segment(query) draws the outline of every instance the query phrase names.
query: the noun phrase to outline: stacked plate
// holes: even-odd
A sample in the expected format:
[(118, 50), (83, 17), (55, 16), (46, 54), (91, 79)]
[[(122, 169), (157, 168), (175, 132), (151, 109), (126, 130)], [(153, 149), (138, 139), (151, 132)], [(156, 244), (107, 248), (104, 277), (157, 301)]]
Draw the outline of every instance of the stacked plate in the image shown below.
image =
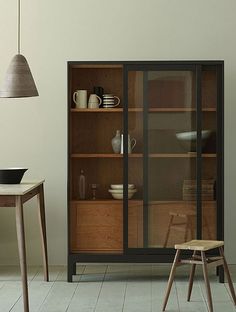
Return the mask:
[[(111, 189), (108, 190), (111, 194), (114, 199), (123, 199), (123, 184), (112, 184), (110, 185)], [(133, 184), (128, 184), (128, 199), (131, 199), (133, 196), (137, 191), (137, 189), (135, 189), (135, 185)]]

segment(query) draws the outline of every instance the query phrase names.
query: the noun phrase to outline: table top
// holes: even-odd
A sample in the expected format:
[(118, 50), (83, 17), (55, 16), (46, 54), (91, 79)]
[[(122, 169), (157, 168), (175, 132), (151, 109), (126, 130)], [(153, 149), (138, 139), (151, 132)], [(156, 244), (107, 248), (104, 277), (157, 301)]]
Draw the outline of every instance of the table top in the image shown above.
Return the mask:
[(19, 184), (0, 184), (0, 196), (5, 195), (23, 195), (34, 189), (43, 183), (46, 180), (40, 180), (36, 181), (24, 181)]

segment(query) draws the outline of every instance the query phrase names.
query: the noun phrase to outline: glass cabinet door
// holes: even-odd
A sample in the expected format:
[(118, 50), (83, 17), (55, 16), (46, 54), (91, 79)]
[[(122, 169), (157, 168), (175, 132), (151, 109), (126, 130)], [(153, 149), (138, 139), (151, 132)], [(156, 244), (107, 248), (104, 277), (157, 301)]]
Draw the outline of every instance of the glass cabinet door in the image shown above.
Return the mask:
[(220, 186), (215, 178), (221, 174), (217, 170), (218, 155), (217, 154), (217, 132), (221, 131), (217, 121), (217, 114), (222, 115), (218, 111), (222, 104), (219, 102), (218, 93), (219, 88), (218, 81), (219, 77), (217, 67), (211, 67), (203, 66), (201, 74), (201, 86), (202, 124), (203, 133), (202, 134), (202, 142), (203, 150), (201, 168), (201, 175), (202, 179), (201, 190), (201, 204), (202, 212), (201, 216), (202, 230), (202, 239), (210, 239), (217, 240), (217, 208), (219, 193), (217, 194), (217, 188), (219, 192)]
[[(173, 248), (174, 244), (197, 238), (215, 238), (216, 226), (209, 223), (209, 218), (213, 217), (216, 223), (215, 185), (216, 175), (216, 155), (214, 139), (216, 127), (216, 94), (215, 73), (203, 70), (201, 77), (202, 84), (198, 86), (196, 66), (187, 65), (182, 68), (173, 66), (156, 68), (147, 67), (140, 69), (131, 68), (127, 69), (127, 83), (128, 87), (127, 96), (128, 104), (125, 137), (128, 172), (127, 194), (129, 198), (127, 206), (127, 249), (138, 248), (146, 249), (157, 248)], [(202, 233), (197, 230), (198, 222), (201, 227)], [(202, 125), (197, 121), (201, 117)], [(201, 216), (200, 223), (197, 215)], [(197, 173), (201, 167), (201, 174)]]

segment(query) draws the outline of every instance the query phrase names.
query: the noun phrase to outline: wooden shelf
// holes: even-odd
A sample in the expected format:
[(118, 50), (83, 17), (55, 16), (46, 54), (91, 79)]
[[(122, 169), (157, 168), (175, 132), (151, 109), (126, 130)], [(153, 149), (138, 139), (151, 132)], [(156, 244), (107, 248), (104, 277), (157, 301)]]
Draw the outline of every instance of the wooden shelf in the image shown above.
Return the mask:
[[(196, 112), (196, 109), (194, 108), (176, 108), (167, 107), (163, 108), (150, 108), (149, 107), (148, 112), (152, 113), (159, 112)], [(131, 112), (143, 112), (143, 108), (141, 107), (137, 107), (135, 108), (129, 108), (128, 111)], [(216, 112), (216, 108), (203, 108), (202, 111), (205, 112)]]
[[(92, 153), (88, 154), (82, 153), (84, 154), (77, 153), (73, 153), (72, 155), (71, 153), (71, 158), (123, 158), (123, 154), (105, 153), (104, 154), (100, 153)], [(159, 153), (155, 154), (149, 154), (149, 158), (196, 158), (197, 154), (195, 153)], [(142, 158), (143, 156), (143, 154), (139, 153), (133, 153), (128, 155), (129, 158)], [(202, 156), (204, 158), (215, 158), (217, 154), (213, 153), (203, 153)]]
[[(101, 204), (108, 204), (110, 205), (119, 204), (119, 205), (123, 203), (123, 200), (112, 199), (112, 198), (110, 199), (98, 199), (94, 200), (90, 199), (86, 200), (73, 200), (69, 201), (72, 203), (83, 204)], [(139, 204), (143, 202), (142, 200), (133, 199), (129, 199), (129, 202), (134, 203), (135, 205), (135, 203)]]
[[(150, 154), (149, 157), (152, 158), (196, 158), (197, 154), (195, 153), (163, 153), (160, 153), (156, 154)], [(215, 158), (216, 156), (216, 154), (214, 153), (203, 153), (202, 156), (204, 158)]]
[(82, 68), (87, 69), (91, 68), (92, 69), (123, 69), (123, 65), (121, 64), (73, 64), (72, 63), (71, 68)]
[(123, 154), (107, 154), (109, 153), (103, 154), (96, 154), (90, 153), (92, 154), (71, 154), (71, 158), (122, 158), (123, 156)]
[[(95, 200), (89, 199), (87, 200), (73, 200), (69, 201), (72, 203), (93, 204), (112, 204), (116, 203), (118, 204), (123, 203), (123, 200), (109, 199), (97, 199)], [(169, 200), (163, 201), (153, 200), (148, 202), (150, 203), (148, 204), (181, 204), (194, 203), (197, 201), (193, 200), (192, 201), (190, 200)], [(130, 199), (129, 202), (133, 204), (142, 204), (143, 202), (143, 200), (139, 199)], [(202, 203), (216, 203), (216, 201), (214, 200), (203, 200)]]
[[(112, 154), (106, 153), (102, 154), (98, 153), (100, 154), (89, 153), (91, 154), (85, 154), (73, 153), (72, 155), (71, 153), (71, 158), (123, 158), (123, 154), (118, 154), (110, 153)], [(144, 156), (141, 154), (129, 154), (129, 157), (136, 158), (136, 157), (140, 158)]]
[[(173, 108), (169, 107), (170, 108), (167, 107), (163, 108), (151, 108), (150, 107), (149, 112), (196, 112), (196, 108), (186, 107)], [(202, 111), (207, 112), (212, 112), (216, 111), (216, 108), (202, 108)]]
[[(149, 201), (149, 204), (186, 204), (190, 203), (188, 204), (196, 203), (196, 201), (194, 200), (190, 201), (192, 200), (177, 200), (173, 201), (175, 200), (171, 201), (157, 201), (153, 200), (155, 201)], [(202, 203), (216, 203), (216, 201), (214, 200), (203, 200)]]
[(101, 108), (93, 109), (83, 108), (85, 109), (72, 108), (71, 111), (73, 113), (119, 113), (117, 112), (121, 113), (123, 112), (123, 108)]
[[(82, 109), (75, 108), (71, 108), (71, 112), (74, 113), (121, 113), (123, 112), (123, 108), (104, 108), (90, 109), (86, 108)], [(168, 108), (151, 108), (147, 111), (150, 113), (167, 112), (196, 112), (196, 109), (194, 108), (170, 108), (166, 107)], [(132, 113), (133, 112), (143, 112), (143, 108), (139, 107), (135, 108), (128, 108), (128, 112)], [(202, 111), (205, 112), (216, 112), (216, 109), (214, 108), (203, 108)]]

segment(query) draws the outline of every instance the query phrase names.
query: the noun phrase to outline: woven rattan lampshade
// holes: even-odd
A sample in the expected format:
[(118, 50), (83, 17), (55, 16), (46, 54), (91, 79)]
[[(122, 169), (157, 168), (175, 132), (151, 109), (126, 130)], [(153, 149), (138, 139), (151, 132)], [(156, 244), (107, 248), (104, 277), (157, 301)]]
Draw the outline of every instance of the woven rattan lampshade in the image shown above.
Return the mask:
[(38, 92), (26, 58), (20, 54), (16, 54), (13, 58), (11, 62), (7, 71), (3, 85), (0, 91), (0, 97), (12, 98), (25, 97), (29, 97), (38, 96)]
[(18, 4), (18, 16), (17, 39), (17, 54), (13, 58), (10, 64), (6, 74), (5, 79), (2, 86), (0, 90), (0, 97), (8, 98), (31, 97), (39, 95), (32, 75), (27, 61), (25, 57), (20, 53), (20, 45), (21, 39), (20, 41), (21, 34), (20, 30), (21, 26), (21, 1), (17, 0)]

